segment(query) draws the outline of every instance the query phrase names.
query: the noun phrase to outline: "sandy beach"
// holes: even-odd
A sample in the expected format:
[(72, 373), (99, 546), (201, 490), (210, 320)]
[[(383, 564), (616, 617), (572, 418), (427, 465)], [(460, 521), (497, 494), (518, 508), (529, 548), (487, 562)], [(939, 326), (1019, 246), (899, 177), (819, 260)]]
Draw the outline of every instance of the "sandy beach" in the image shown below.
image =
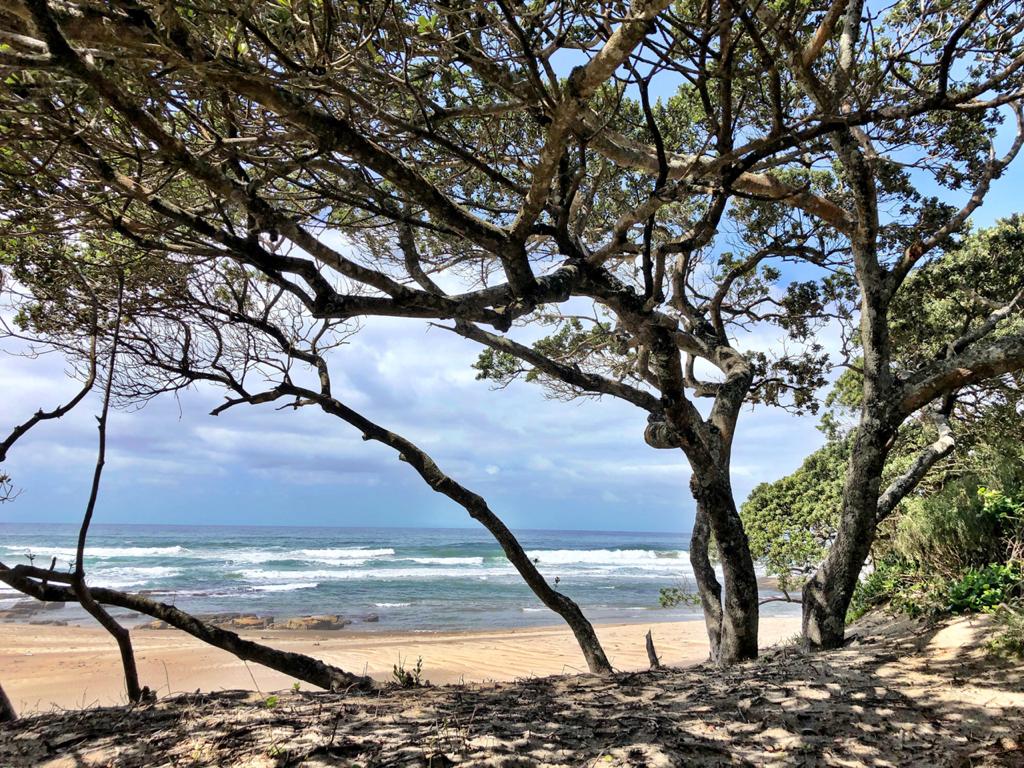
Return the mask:
[[(265, 631), (240, 634), (282, 649), (307, 653), (354, 672), (364, 672), (380, 680), (390, 679), (392, 666), (401, 659), (410, 667), (422, 656), (423, 677), (434, 683), (508, 681), (520, 678), (587, 671), (578, 648), (568, 628), (552, 627), (452, 633), (324, 632)], [(0, 675), (11, 700), (20, 713), (121, 703), (125, 700), (116, 645), (101, 628), (18, 624), (0, 624)], [(142, 683), (158, 691), (159, 695), (200, 690), (257, 689), (265, 693), (292, 687), (293, 679), (204, 644), (178, 630), (132, 631)], [(614, 666), (627, 672), (648, 667), (643, 637), (650, 628), (663, 663), (676, 666), (698, 663), (707, 657), (707, 642), (703, 621), (598, 626), (599, 635)], [(766, 647), (791, 638), (799, 629), (799, 617), (761, 619), (761, 643)]]

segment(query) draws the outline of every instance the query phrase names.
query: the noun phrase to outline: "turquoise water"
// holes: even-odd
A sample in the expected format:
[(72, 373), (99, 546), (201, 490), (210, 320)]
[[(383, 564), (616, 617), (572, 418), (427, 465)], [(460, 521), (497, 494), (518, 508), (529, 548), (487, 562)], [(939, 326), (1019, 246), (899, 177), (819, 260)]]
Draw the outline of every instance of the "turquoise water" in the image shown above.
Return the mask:
[[(328, 613), (354, 618), (353, 630), (444, 630), (547, 625), (560, 622), (526, 587), (489, 534), (484, 529), (433, 529), (96, 525), (91, 532), (85, 565), (89, 584), (149, 593), (154, 598), (196, 613), (242, 612), (281, 617)], [(670, 534), (566, 531), (523, 531), (516, 534), (544, 575), (580, 604), (592, 622), (643, 622), (700, 618), (699, 610), (688, 608), (665, 610), (657, 606), (660, 587), (692, 584), (686, 536)], [(78, 529), (68, 525), (0, 524), (0, 560), (9, 565), (31, 561), (46, 568), (54, 555), (61, 570), (70, 568)], [(45, 618), (84, 619), (78, 608), (69, 608)], [(0, 584), (0, 609), (12, 603), (17, 595)], [(764, 606), (768, 613), (791, 613), (795, 607), (777, 603)], [(371, 623), (360, 620), (374, 613), (380, 621)]]

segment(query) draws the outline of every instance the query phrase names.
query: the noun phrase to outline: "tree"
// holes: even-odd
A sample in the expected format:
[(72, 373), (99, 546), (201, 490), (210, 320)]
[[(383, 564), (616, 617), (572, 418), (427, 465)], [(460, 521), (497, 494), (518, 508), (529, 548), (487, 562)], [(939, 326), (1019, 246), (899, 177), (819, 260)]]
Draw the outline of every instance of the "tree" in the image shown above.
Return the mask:
[[(129, 701), (145, 699), (148, 690), (140, 686), (129, 633), (102, 607), (110, 604), (157, 618), (210, 644), (328, 690), (372, 689), (375, 683), (368, 677), (355, 675), (302, 654), (281, 651), (239, 638), (236, 634), (214, 627), (172, 606), (114, 590), (89, 588), (85, 579), (84, 552), (105, 461), (107, 415), (113, 395), (138, 397), (140, 389), (126, 386), (133, 374), (119, 375), (123, 366), (116, 366), (127, 316), (145, 316), (145, 308), (154, 306), (156, 283), (172, 284), (177, 271), (158, 268), (147, 272), (145, 261), (123, 262), (123, 251), (112, 254), (87, 248), (88, 257), (79, 260), (81, 248), (71, 247), (59, 236), (44, 240), (34, 239), (5, 242), (0, 263), (11, 267), (18, 287), (5, 286), (16, 298), (16, 325), (31, 332), (30, 340), (61, 349), (72, 363), (77, 363), (84, 378), (83, 386), (68, 402), (47, 411), (41, 408), (0, 442), (0, 463), (18, 440), (42, 422), (61, 418), (82, 402), (98, 380), (101, 341), (108, 344), (109, 365), (105, 370), (101, 413), (98, 419), (99, 449), (90, 492), (78, 538), (73, 573), (55, 571), (56, 558), (48, 570), (28, 565), (8, 566), (0, 561), (0, 581), (24, 594), (41, 601), (78, 602), (119, 642)], [(16, 717), (13, 708), (0, 687), (0, 721)], [(134, 288), (144, 288), (125, 302), (126, 276)], [(5, 326), (6, 333), (18, 337), (18, 330)], [(102, 317), (101, 310), (114, 310), (111, 317)], [(5, 492), (11, 487), (3, 474)], [(10, 494), (6, 493), (2, 501), (11, 501)], [(142, 390), (151, 397), (155, 392)]]
[[(620, 397), (648, 413), (647, 443), (686, 455), (698, 506), (691, 553), (715, 655), (727, 663), (757, 653), (757, 589), (748, 544), (733, 497), (728, 462), (740, 409), (753, 400), (808, 408), (827, 362), (811, 338), (820, 320), (844, 316), (854, 271), (864, 293), (862, 246), (877, 229), (862, 216), (864, 183), (852, 184), (846, 167), (852, 141), (875, 142), (913, 151), (942, 138), (945, 149), (918, 162), (961, 184), (967, 167), (989, 180), (1009, 161), (976, 162), (1002, 106), (1020, 97), (1012, 84), (1021, 67), (1014, 2), (954, 3), (941, 9), (896, 3), (877, 20), (871, 47), (857, 48), (863, 13), (857, 0), (822, 1), (778, 9), (757, 3), (638, 1), (631, 5), (558, 3), (518, 8), (507, 4), (419, 3), (161, 4), (144, 2), (125, 8), (26, 0), (0, 12), (9, 48), (0, 54), (0, 68), (9, 75), (0, 94), (0, 195), (12, 221), (51, 221), (66, 233), (111, 233), (172, 263), (223, 258), (261, 274), (314, 318), (340, 320), (381, 314), (450, 322), (453, 331), (520, 361), (571, 392)], [(897, 165), (872, 158), (887, 189), (927, 229), (945, 210), (919, 201)], [(735, 334), (769, 323), (796, 339), (799, 349), (775, 355), (745, 351)], [(553, 346), (537, 349), (507, 334), (512, 325), (557, 316)], [(565, 332), (570, 300), (596, 303), (595, 319)], [(803, 262), (811, 279), (782, 279), (779, 262)], [(706, 555), (712, 538), (722, 559), (724, 584), (720, 585)], [(668, 102), (652, 102), (651, 91), (679, 88)], [(559, 345), (583, 334), (581, 354)], [(704, 395), (712, 403), (704, 414), (693, 400)], [(948, 235), (970, 211), (949, 222)]]
[[(1022, 326), (1015, 313), (1024, 273), (1024, 224), (1015, 216), (946, 245), (945, 253), (911, 272), (889, 309), (888, 326), (892, 366), (902, 376), (958, 353), (957, 341), (974, 332), (979, 342), (990, 333), (1001, 339), (1013, 339)], [(881, 473), (874, 528), (885, 521), (910, 494), (932, 493), (951, 480), (980, 473), (1019, 440), (1022, 425), (1019, 365), (1008, 355), (998, 363), (1010, 372), (989, 377), (963, 372), (965, 379), (939, 389), (938, 409), (919, 409), (918, 419), (905, 420), (886, 446), (886, 458)], [(755, 554), (764, 557), (775, 571), (798, 586), (819, 567), (839, 534), (845, 499), (843, 487), (858, 459), (852, 454), (857, 442), (859, 417), (865, 406), (865, 385), (860, 350), (854, 344), (852, 365), (837, 381), (826, 402), (829, 407), (821, 421), (829, 441), (790, 476), (757, 487), (743, 507), (743, 516), (754, 541)]]

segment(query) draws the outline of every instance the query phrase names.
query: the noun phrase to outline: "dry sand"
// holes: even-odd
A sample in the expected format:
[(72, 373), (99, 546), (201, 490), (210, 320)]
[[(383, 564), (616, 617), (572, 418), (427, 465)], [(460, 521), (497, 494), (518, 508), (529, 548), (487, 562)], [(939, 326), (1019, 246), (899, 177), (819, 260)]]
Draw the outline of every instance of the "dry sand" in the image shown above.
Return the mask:
[[(353, 672), (366, 673), (379, 680), (390, 679), (393, 664), (402, 659), (409, 668), (422, 656), (424, 678), (434, 683), (508, 681), (520, 678), (586, 671), (580, 652), (568, 628), (553, 627), (457, 633), (321, 632), (265, 631), (239, 634), (282, 649), (306, 653)], [(20, 713), (121, 703), (125, 701), (116, 644), (100, 627), (61, 627), (21, 624), (0, 624), (0, 680)], [(142, 683), (157, 690), (158, 694), (235, 689), (270, 691), (291, 688), (294, 679), (252, 663), (248, 664), (176, 630), (136, 630), (132, 632)], [(702, 621), (599, 626), (598, 633), (613, 665), (624, 672), (648, 668), (643, 636), (650, 628), (663, 663), (675, 666), (699, 663), (707, 658), (707, 639)], [(799, 617), (761, 619), (761, 643), (767, 647), (794, 636), (799, 630)]]

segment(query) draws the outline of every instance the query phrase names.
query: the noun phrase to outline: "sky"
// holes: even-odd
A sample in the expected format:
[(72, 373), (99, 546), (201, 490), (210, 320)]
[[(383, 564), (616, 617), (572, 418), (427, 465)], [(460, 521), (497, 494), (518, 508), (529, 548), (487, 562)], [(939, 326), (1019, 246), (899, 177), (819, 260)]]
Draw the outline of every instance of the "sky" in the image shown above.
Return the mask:
[[(485, 497), (505, 523), (517, 529), (596, 530), (688, 532), (694, 520), (688, 470), (682, 452), (650, 449), (643, 441), (646, 413), (614, 399), (551, 401), (537, 385), (516, 382), (501, 391), (475, 378), (476, 344), (418, 321), (375, 318), (332, 358), (336, 394), (350, 406), (423, 447), (450, 476)], [(113, 412), (108, 433), (108, 459), (95, 519), (97, 523), (470, 527), (476, 525), (461, 507), (431, 490), (390, 448), (366, 441), (344, 422), (312, 409), (277, 411), (270, 405), (236, 407), (214, 418), (208, 412), (223, 400), (218, 390), (203, 387), (156, 399), (140, 409)], [(13, 502), (0, 505), (0, 522), (74, 522), (81, 518), (95, 461), (98, 397), (92, 395), (64, 419), (41, 424), (14, 446), (4, 467), (21, 493)], [(790, 474), (822, 441), (815, 416), (793, 417), (780, 409), (746, 408), (738, 423), (732, 469), (734, 492), (741, 501), (756, 484)], [(32, 359), (19, 355), (23, 347), (0, 347), (0, 432), (5, 433), (40, 408), (51, 409), (78, 391), (61, 358), (53, 354)], [(984, 207), (972, 218), (978, 227), (1020, 210), (1024, 191), (1019, 162), (993, 184)], [(838, 342), (833, 328), (820, 340), (832, 350)], [(776, 338), (753, 339), (755, 346), (773, 346)]]
[[(689, 471), (680, 451), (655, 451), (643, 442), (646, 413), (616, 400), (551, 401), (537, 385), (516, 382), (501, 391), (476, 378), (471, 366), (479, 349), (464, 339), (418, 322), (389, 319), (370, 323), (333, 359), (335, 389), (341, 400), (426, 449), (447, 473), (483, 496), (509, 525), (520, 528), (686, 532), (691, 525), (693, 505), (688, 489)], [(273, 406), (239, 406), (215, 417), (207, 414), (223, 397), (215, 388), (201, 388), (155, 399), (139, 410), (113, 412), (108, 431), (108, 456), (96, 522), (121, 523), (364, 525), (466, 527), (474, 525), (462, 508), (430, 489), (390, 448), (362, 440), (357, 430), (315, 409), (276, 411)], [(59, 422), (41, 423), (13, 448), (5, 467), (22, 493), (14, 502), (0, 506), (0, 521), (74, 522), (82, 513), (95, 460), (97, 397), (92, 397)], [(755, 484), (790, 471), (821, 441), (813, 419), (795, 419), (778, 410), (759, 409), (742, 414), (732, 474), (740, 497)], [(76, 389), (56, 354), (35, 359), (6, 355), (0, 359), (0, 422), (6, 430), (40, 408), (66, 401)]]

